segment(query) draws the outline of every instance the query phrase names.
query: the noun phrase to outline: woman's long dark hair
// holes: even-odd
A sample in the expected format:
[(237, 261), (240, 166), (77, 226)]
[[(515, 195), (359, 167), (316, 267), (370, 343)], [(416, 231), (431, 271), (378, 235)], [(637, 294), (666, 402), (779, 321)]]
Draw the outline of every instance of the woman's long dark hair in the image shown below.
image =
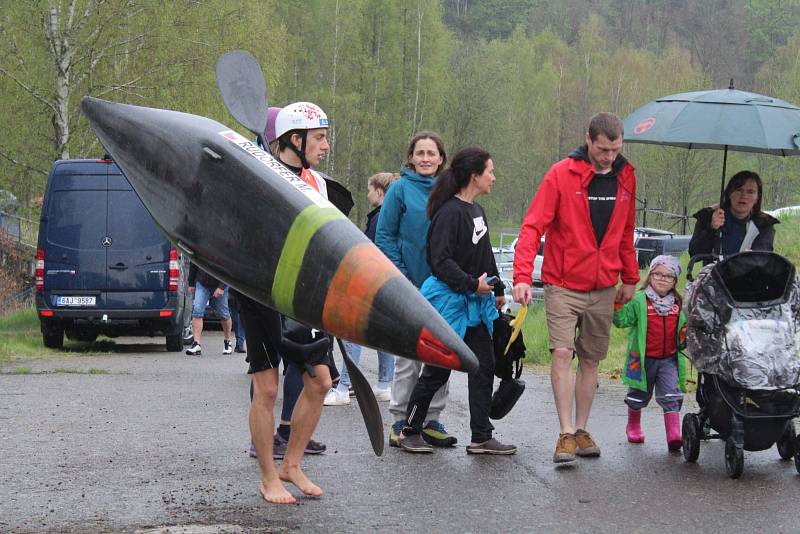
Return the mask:
[(752, 171), (740, 171), (731, 177), (724, 191), (722, 209), (730, 209), (730, 196), (735, 190), (741, 187), (749, 180), (753, 180), (757, 186), (758, 195), (752, 210), (751, 216), (756, 217), (760, 216), (762, 212), (761, 209), (763, 185), (760, 176), (756, 173)]
[(430, 219), (443, 204), (468, 185), (473, 175), (481, 175), (485, 171), (487, 162), (491, 157), (487, 151), (479, 147), (470, 147), (461, 150), (454, 156), (449, 167), (438, 176), (429, 196), (427, 210), (428, 215)]
[(447, 157), (444, 146), (444, 143), (440, 136), (436, 132), (424, 130), (418, 132), (412, 137), (407, 150), (407, 159), (404, 166), (416, 172), (416, 170), (411, 162), (412, 156), (416, 147), (417, 142), (421, 140), (428, 139), (432, 140), (436, 145), (442, 160), (442, 162), (437, 169), (435, 175), (438, 175), (447, 162)]

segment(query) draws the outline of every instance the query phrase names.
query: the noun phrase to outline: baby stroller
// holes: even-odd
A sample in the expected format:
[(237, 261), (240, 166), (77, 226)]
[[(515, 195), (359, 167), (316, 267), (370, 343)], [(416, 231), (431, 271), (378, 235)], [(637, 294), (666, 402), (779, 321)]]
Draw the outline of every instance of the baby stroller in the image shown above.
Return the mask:
[[(770, 252), (755, 251), (736, 254), (702, 268), (695, 280), (691, 278), (693, 263), (710, 256), (693, 256), (688, 267), (690, 284), (686, 296), (687, 326), (687, 352), (699, 374), (697, 394), (700, 413), (687, 413), (682, 420), (683, 455), (686, 461), (694, 462), (698, 459), (701, 440), (725, 439), (725, 462), (727, 474), (734, 479), (742, 475), (744, 460), (743, 450), (752, 451), (766, 450), (776, 443), (781, 459), (794, 458), (795, 468), (800, 474), (800, 440), (796, 435), (794, 420), (800, 413), (800, 286), (793, 264), (780, 255)], [(708, 433), (708, 424), (717, 434)]]

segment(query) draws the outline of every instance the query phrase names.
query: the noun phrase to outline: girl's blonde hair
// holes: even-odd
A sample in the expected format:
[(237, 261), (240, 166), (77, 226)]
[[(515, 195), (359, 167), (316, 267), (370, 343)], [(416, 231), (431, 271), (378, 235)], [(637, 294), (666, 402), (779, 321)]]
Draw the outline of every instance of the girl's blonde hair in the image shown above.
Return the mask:
[(390, 184), (399, 178), (399, 173), (382, 172), (372, 175), (368, 180), (368, 185), (373, 187), (375, 189), (379, 189), (385, 192), (388, 188)]

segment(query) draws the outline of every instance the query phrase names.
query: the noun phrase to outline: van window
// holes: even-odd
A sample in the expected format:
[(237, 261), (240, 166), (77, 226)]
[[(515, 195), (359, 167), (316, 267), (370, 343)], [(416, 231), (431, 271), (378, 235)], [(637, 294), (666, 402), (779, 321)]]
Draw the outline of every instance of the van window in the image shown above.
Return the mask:
[[(166, 239), (155, 224), (137, 194), (132, 190), (122, 191), (108, 191), (109, 226), (108, 233), (113, 239), (114, 250), (123, 250), (143, 248), (164, 243)], [(149, 221), (151, 224), (130, 224), (130, 221)]]
[(76, 170), (69, 167), (65, 169), (60, 169), (58, 173), (53, 177), (53, 191), (84, 190), (92, 190), (105, 191), (107, 188), (107, 178), (106, 174), (72, 174), (70, 171)]
[(106, 191), (66, 190), (57, 190), (52, 192), (49, 203), (47, 228), (48, 232), (47, 238), (50, 243), (59, 246), (78, 250), (101, 249), (106, 229)]

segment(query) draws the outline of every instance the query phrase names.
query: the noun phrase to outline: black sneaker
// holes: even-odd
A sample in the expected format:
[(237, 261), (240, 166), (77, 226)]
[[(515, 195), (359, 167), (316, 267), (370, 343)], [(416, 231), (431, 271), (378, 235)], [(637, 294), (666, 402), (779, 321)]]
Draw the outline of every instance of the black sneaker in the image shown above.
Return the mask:
[(512, 455), (517, 453), (517, 447), (514, 445), (508, 445), (500, 443), (495, 438), (490, 438), (490, 439), (482, 443), (475, 445), (467, 445), (466, 450), (467, 454), (507, 455)]
[(408, 452), (415, 453), (433, 453), (433, 447), (426, 442), (422, 437), (421, 434), (412, 434), (408, 435), (401, 433), (398, 440), (399, 447)]
[(188, 355), (193, 355), (200, 356), (201, 354), (201, 346), (198, 342), (194, 341), (193, 340), (191, 347), (184, 352)]
[(230, 340), (224, 339), (224, 347), (222, 353), (222, 354), (227, 355), (232, 353), (233, 349), (232, 344)]
[(326, 445), (316, 441), (312, 439), (307, 444), (304, 450), (304, 454), (308, 454), (312, 455), (321, 454), (325, 452), (327, 448)]

